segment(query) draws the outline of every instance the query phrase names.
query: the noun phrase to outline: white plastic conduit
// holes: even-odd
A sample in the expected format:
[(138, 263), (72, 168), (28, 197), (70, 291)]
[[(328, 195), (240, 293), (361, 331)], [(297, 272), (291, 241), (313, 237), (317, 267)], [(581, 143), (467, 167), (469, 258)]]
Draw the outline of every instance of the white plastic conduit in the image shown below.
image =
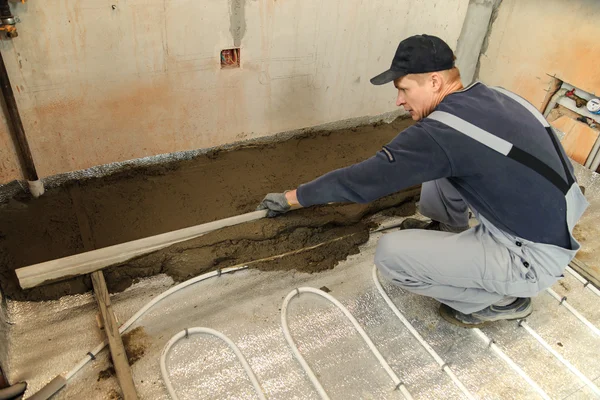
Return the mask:
[(586, 288), (598, 296), (600, 296), (600, 290), (597, 288), (589, 281), (574, 270), (571, 267), (567, 266), (566, 271), (573, 275), (576, 279), (580, 281), (584, 286)]
[(369, 337), (349, 311), (335, 298), (320, 290), (308, 287), (303, 287), (291, 291), (284, 300), (282, 307), (281, 322), (284, 335), (294, 355), (305, 371), (310, 380), (322, 399), (330, 399), (312, 370), (299, 351), (289, 330), (287, 319), (287, 311), (289, 303), (294, 297), (303, 293), (312, 293), (321, 296), (332, 303), (343, 312), (343, 313), (350, 321), (361, 336), (384, 369), (390, 377), (396, 386), (407, 400), (411, 400), (412, 397), (406, 388), (377, 349)]
[(472, 331), (474, 331), (486, 344), (493, 351), (512, 369), (528, 383), (542, 398), (547, 400), (551, 400), (551, 399), (536, 382), (531, 379), (520, 367), (497, 346), (494, 341), (490, 338), (478, 328), (473, 328)]
[[(210, 272), (193, 278), (183, 282), (162, 293), (150, 301), (120, 327), (119, 331), (122, 335), (132, 324), (156, 304), (172, 294), (186, 287), (201, 281), (223, 274), (231, 273), (237, 271), (248, 268), (246, 266), (232, 267)], [(43, 388), (38, 392), (44, 394), (36, 397), (36, 400), (47, 399), (63, 387), (66, 382), (70, 379), (91, 360), (95, 358), (98, 353), (109, 343), (105, 340), (88, 353), (74, 368), (64, 375), (64, 384), (51, 388), (51, 393)], [(62, 376), (58, 375), (49, 385)]]
[(600, 397), (600, 389), (589, 379), (584, 375), (574, 366), (557, 352), (538, 334), (527, 324), (525, 320), (519, 320), (518, 324), (522, 327), (533, 337), (547, 350), (559, 361), (564, 365), (574, 374), (588, 386), (596, 395), (596, 396)]
[(182, 331), (173, 336), (167, 343), (163, 349), (160, 359), (160, 365), (162, 377), (170, 397), (175, 400), (179, 400), (170, 380), (170, 375), (166, 365), (166, 361), (169, 352), (173, 345), (183, 338), (188, 338), (190, 334), (206, 334), (214, 336), (224, 341), (232, 350), (242, 365), (252, 384), (258, 396), (262, 400), (266, 400), (265, 395), (252, 369), (239, 349), (227, 336), (220, 332), (209, 328), (201, 327), (192, 327)]
[(468, 390), (456, 376), (450, 368), (431, 346), (428, 344), (413, 326), (404, 316), (395, 305), (385, 291), (378, 278), (376, 265), (375, 267), (374, 265), (372, 274), (373, 280), (379, 292), (389, 307), (403, 324), (425, 349), (462, 392), (469, 399), (475, 399)]
[[(150, 301), (128, 320), (119, 328), (119, 333), (122, 334), (138, 319), (156, 304), (172, 294), (186, 287), (196, 283), (213, 277), (247, 268), (245, 265), (241, 267), (236, 267), (210, 272), (181, 283), (162, 293)], [(67, 380), (77, 373), (84, 365), (92, 359), (91, 355), (89, 354), (74, 368), (65, 376)], [(91, 353), (95, 356), (108, 344), (106, 340), (98, 345)]]
[(567, 302), (567, 298), (566, 296), (562, 298), (554, 291), (550, 287), (546, 291), (560, 303), (558, 304), (564, 306), (568, 310), (578, 319), (589, 328), (592, 332), (598, 336), (600, 336), (600, 329), (599, 329), (582, 315), (573, 307)]

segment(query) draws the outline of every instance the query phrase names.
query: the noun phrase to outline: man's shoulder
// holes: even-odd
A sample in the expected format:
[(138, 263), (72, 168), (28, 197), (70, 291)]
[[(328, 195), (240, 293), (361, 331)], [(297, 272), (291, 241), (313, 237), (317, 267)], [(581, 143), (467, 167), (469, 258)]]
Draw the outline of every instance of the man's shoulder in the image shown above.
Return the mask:
[(502, 99), (500, 94), (495, 90), (480, 82), (475, 82), (461, 90), (452, 93), (448, 95), (441, 101), (436, 110), (442, 111), (457, 115), (467, 112), (471, 114), (483, 114), (488, 113), (497, 108)]
[[(495, 135), (502, 136), (511, 136), (515, 132), (539, 130), (543, 132), (544, 128), (539, 122), (536, 116), (525, 107), (512, 96), (508, 96), (505, 89), (490, 87), (480, 82), (476, 82), (463, 90), (448, 95), (438, 106), (435, 111), (440, 111), (452, 115)], [(422, 121), (432, 125), (432, 121)], [(434, 121), (433, 125), (437, 126)]]

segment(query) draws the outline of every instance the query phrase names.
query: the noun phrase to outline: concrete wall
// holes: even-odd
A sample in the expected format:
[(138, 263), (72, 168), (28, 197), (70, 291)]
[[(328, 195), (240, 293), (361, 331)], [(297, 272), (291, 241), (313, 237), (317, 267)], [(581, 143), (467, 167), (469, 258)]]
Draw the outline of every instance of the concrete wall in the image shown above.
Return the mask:
[(21, 170), (19, 161), (14, 142), (10, 133), (6, 117), (7, 113), (3, 100), (0, 95), (0, 105), (3, 105), (0, 109), (0, 184), (16, 179), (23, 179), (23, 174)]
[(495, 8), (501, 0), (470, 0), (465, 19), (455, 52), (457, 59), (456, 64), (460, 71), (463, 84), (466, 86), (473, 82), (476, 74), (476, 70), (481, 49), (489, 29), (491, 17)]
[(538, 107), (541, 105), (554, 75), (558, 78), (590, 92), (600, 94), (600, 76), (598, 72), (600, 64), (600, 0), (503, 0), (497, 11), (497, 17), (493, 23), (489, 37), (480, 58), (479, 79), (488, 84), (499, 85), (518, 93)]
[[(18, 39), (2, 41), (1, 46), (39, 173), (42, 177), (108, 163), (164, 153), (207, 147), (348, 118), (384, 113), (395, 109), (393, 87), (379, 88), (370, 85), (369, 78), (388, 67), (399, 40), (409, 35), (426, 32), (441, 36), (455, 48), (468, 7), (469, 0), (326, 0), (31, 0), (14, 6), (12, 11), (21, 18)], [(220, 49), (241, 45), (241, 69), (220, 70)], [(0, 181), (17, 178), (12, 151), (0, 149)], [(9, 142), (6, 133), (0, 128), (0, 146)]]

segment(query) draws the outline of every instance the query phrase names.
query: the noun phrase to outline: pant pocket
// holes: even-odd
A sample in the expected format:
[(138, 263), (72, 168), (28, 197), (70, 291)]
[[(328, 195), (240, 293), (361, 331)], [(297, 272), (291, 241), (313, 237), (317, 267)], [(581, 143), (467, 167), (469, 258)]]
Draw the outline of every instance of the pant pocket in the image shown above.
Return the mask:
[(419, 281), (408, 279), (393, 279), (392, 281), (397, 285), (401, 287), (412, 288), (423, 288), (429, 285), (427, 284)]

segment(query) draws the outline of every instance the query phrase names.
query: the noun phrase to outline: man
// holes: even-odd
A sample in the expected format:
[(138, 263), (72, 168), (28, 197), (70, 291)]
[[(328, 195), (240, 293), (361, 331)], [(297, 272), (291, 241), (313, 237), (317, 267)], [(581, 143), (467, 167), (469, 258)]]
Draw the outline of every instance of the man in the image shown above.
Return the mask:
[[(399, 231), (382, 236), (376, 252), (375, 262), (381, 273), (406, 290), (441, 301), (440, 313), (447, 320), (460, 326), (475, 327), (492, 321), (524, 318), (532, 312), (531, 297), (555, 283), (580, 247), (572, 235), (573, 228), (588, 204), (575, 181), (572, 166), (546, 120), (532, 105), (511, 92), (479, 83), (463, 88), (452, 51), (444, 41), (434, 36), (420, 35), (405, 39), (399, 44), (390, 69), (370, 80), (375, 85), (393, 82), (398, 91), (396, 104), (405, 108), (416, 123), (402, 132), (373, 157), (357, 164), (328, 173), (291, 191), (266, 196), (258, 209), (269, 209), (270, 217), (296, 208), (335, 202), (352, 202), (365, 203), (422, 182), (420, 212), (430, 218), (430, 223), (407, 218)], [(468, 225), (469, 207), (480, 224), (470, 229)]]

